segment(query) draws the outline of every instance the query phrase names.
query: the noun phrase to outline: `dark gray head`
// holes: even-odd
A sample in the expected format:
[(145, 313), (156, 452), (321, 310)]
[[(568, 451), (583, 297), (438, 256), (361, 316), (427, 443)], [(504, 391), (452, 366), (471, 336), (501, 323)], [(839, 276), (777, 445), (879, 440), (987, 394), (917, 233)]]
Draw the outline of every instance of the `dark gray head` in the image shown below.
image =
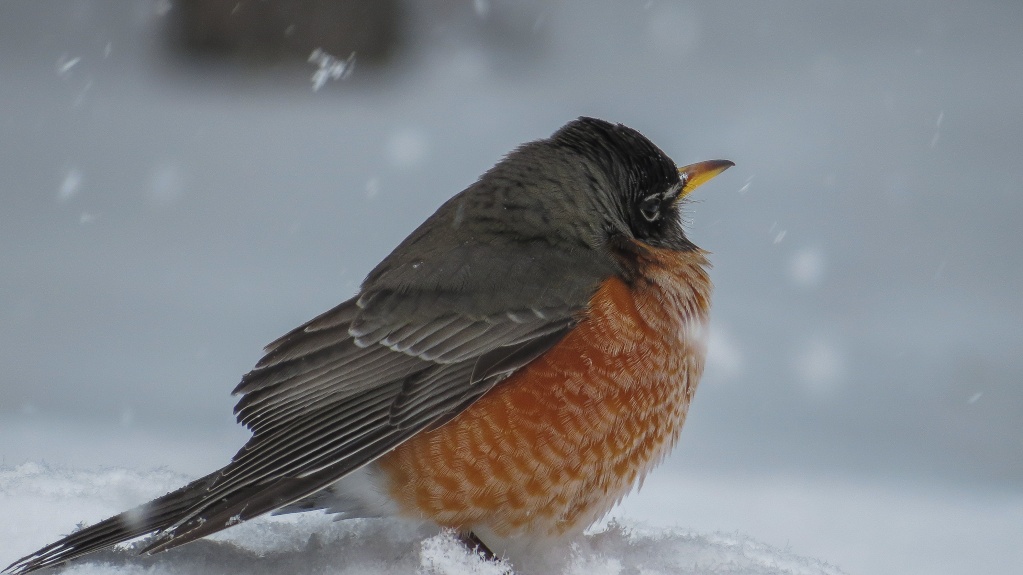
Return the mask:
[(601, 172), (604, 177), (597, 182), (592, 182), (589, 192), (596, 195), (609, 233), (617, 232), (652, 245), (682, 249), (689, 246), (682, 229), (677, 201), (682, 189), (682, 182), (676, 164), (660, 149), (637, 131), (620, 124), (612, 124), (598, 119), (583, 117), (564, 126), (550, 138), (550, 145), (570, 151), (586, 162), (588, 170)]
[(510, 225), (509, 233), (533, 229), (537, 233), (583, 242), (594, 249), (616, 235), (654, 246), (680, 250), (693, 248), (681, 227), (680, 201), (696, 187), (732, 164), (726, 161), (711, 161), (679, 169), (667, 155), (642, 134), (626, 126), (583, 116), (565, 125), (549, 138), (523, 145), (486, 174), (467, 192), (484, 195), (503, 189), (499, 203), (505, 206), (531, 207), (532, 217), (526, 214)]

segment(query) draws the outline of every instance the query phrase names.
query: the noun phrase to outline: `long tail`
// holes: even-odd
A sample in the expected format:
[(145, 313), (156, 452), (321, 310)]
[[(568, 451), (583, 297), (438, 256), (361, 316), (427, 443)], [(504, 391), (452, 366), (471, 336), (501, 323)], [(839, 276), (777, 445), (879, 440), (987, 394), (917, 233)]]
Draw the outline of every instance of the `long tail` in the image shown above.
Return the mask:
[(140, 506), (73, 533), (39, 550), (16, 561), (3, 570), (5, 574), (22, 575), (51, 566), (148, 534), (161, 531), (171, 526), (191, 507), (201, 501), (209, 486), (218, 475), (219, 471), (194, 481), (179, 489)]

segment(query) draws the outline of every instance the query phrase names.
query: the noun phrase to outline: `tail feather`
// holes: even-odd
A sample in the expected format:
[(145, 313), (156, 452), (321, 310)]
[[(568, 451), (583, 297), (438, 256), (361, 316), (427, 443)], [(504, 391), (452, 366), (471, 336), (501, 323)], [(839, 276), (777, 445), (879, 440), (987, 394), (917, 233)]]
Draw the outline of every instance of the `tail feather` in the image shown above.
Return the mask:
[[(220, 470), (150, 502), (69, 535), (11, 564), (2, 573), (9, 575), (22, 575), (59, 564), (147, 534), (157, 534), (141, 552), (154, 553), (173, 548), (274, 510), (297, 502), (325, 488), (376, 458), (379, 454), (376, 450), (363, 449), (340, 461), (304, 476), (281, 478), (263, 483), (257, 482), (241, 486), (225, 494), (218, 494), (215, 485), (224, 470)], [(401, 443), (411, 430), (377, 432), (370, 444), (386, 451)]]
[(150, 502), (75, 532), (14, 562), (3, 570), (3, 574), (22, 575), (80, 557), (147, 534), (158, 532), (171, 526), (191, 507), (199, 501), (219, 472), (215, 472)]
[[(355, 469), (360, 468), (375, 458), (375, 453), (365, 450), (345, 460), (303, 477), (283, 478), (270, 483), (250, 485), (246, 488), (218, 501), (205, 501), (182, 515), (185, 519), (166, 526), (166, 537), (159, 538), (143, 549), (143, 553), (153, 553), (168, 550), (280, 508), (297, 502), (337, 482), (339, 477), (346, 477)], [(382, 434), (374, 441), (381, 444), (385, 450), (392, 448), (406, 439), (401, 434)]]

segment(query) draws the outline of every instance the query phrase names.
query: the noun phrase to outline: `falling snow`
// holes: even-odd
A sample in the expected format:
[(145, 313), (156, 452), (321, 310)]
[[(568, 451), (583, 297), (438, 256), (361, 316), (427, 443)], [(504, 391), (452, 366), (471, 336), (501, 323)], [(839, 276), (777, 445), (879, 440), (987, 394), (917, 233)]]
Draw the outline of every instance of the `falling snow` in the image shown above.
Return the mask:
[(825, 273), (825, 258), (822, 250), (817, 247), (805, 247), (794, 252), (790, 259), (788, 268), (790, 281), (798, 287), (809, 289), (819, 287)]
[(66, 58), (62, 57), (58, 62), (57, 69), (57, 73), (60, 75), (64, 75), (66, 74), (81, 61), (81, 57)]
[[(126, 13), (88, 0), (64, 11), (31, 1), (18, 10), (49, 26), (47, 35), (10, 20), (4, 32), (4, 199), (0, 228), (6, 235), (0, 307), (6, 413), (0, 413), (1, 463), (43, 458), (80, 465), (134, 463), (127, 454), (136, 446), (146, 465), (210, 465), (196, 453), (219, 448), (222, 464), (243, 440), (218, 428), (192, 411), (201, 404), (230, 424), (230, 386), (266, 341), (355, 292), (362, 277), (416, 223), (393, 210), (427, 214), (518, 142), (546, 136), (569, 117), (592, 114), (638, 127), (681, 163), (725, 156), (738, 164), (698, 193), (696, 243), (713, 253), (715, 292), (706, 375), (673, 460), (651, 477), (665, 480), (642, 520), (662, 513), (702, 532), (743, 530), (771, 544), (839, 562), (855, 573), (1023, 573), (1018, 541), (1021, 409), (1018, 324), (1020, 265), (1013, 216), (1020, 212), (1019, 167), (1007, 160), (1022, 100), (1013, 93), (1021, 27), (998, 1), (927, 10), (918, 1), (821, 7), (810, 19), (798, 5), (641, 2), (637, 4), (464, 2), (446, 29), (408, 21), (410, 36), (383, 73), (369, 74), (360, 85), (339, 81), (352, 72), (345, 50), (288, 66), (186, 64), (165, 58), (164, 34), (181, 6), (171, 0), (152, 0)], [(55, 500), (39, 506), (70, 507), (72, 518), (17, 506), (37, 500), (0, 482), (0, 505), (15, 533), (0, 530), (0, 560), (73, 526), (125, 507), (106, 501), (160, 481), (142, 473), (135, 489), (105, 476), (109, 491), (93, 500)], [(766, 478), (784, 473), (816, 487), (817, 471), (859, 479), (895, 469), (913, 486), (880, 507), (829, 492), (804, 508), (789, 508), (789, 492), (756, 491)], [(605, 555), (574, 562), (574, 572), (670, 573), (601, 547)], [(360, 533), (406, 541), (406, 572), (426, 572), (415, 536), (366, 525)], [(765, 455), (760, 446), (785, 446), (792, 430), (813, 439)], [(962, 493), (920, 495), (929, 485), (957, 483)], [(72, 484), (22, 476), (18, 481), (73, 491)], [(156, 376), (183, 383), (149, 398)], [(991, 486), (1007, 477), (1013, 506)], [(741, 472), (726, 483), (714, 471), (732, 465)], [(983, 365), (978, 377), (963, 378), (963, 363)], [(172, 563), (148, 572), (187, 572), (188, 565)], [(287, 556), (282, 569), (302, 571), (298, 558)], [(147, 417), (146, 402), (159, 402), (160, 418)], [(386, 572), (372, 556), (365, 572)], [(201, 342), (209, 357), (188, 355)], [(36, 539), (22, 539), (39, 520)], [(705, 504), (703, 524), (692, 512)]]
[(749, 189), (751, 185), (754, 176), (750, 174), (745, 180), (743, 184), (738, 191), (739, 194), (745, 194)]
[(173, 9), (173, 5), (171, 0), (157, 0), (154, 5), (154, 10), (155, 14), (159, 17), (165, 17)]
[(491, 9), (490, 0), (473, 0), (473, 7), (476, 14), (479, 18), (484, 19), (489, 15)]
[(744, 363), (743, 355), (736, 340), (727, 327), (719, 324), (713, 324), (709, 330), (707, 358), (708, 374), (714, 381), (724, 381), (736, 378), (742, 374)]
[(183, 176), (179, 168), (174, 163), (163, 163), (155, 167), (151, 173), (148, 190), (150, 199), (155, 206), (168, 206), (178, 201), (184, 192)]
[(426, 135), (420, 130), (412, 128), (406, 128), (396, 133), (387, 140), (386, 147), (387, 156), (393, 166), (402, 169), (411, 169), (420, 166), (425, 159), (429, 145)]
[(845, 364), (843, 356), (838, 347), (829, 341), (821, 339), (815, 339), (802, 346), (796, 354), (794, 365), (796, 373), (806, 389), (814, 393), (826, 394), (835, 390), (840, 383), (845, 371)]
[(329, 80), (343, 80), (349, 77), (354, 70), (355, 60), (355, 52), (352, 52), (346, 59), (340, 59), (326, 52), (319, 48), (313, 50), (307, 61), (316, 65), (317, 69), (312, 75), (311, 79), (313, 87), (313, 91), (319, 91)]
[(935, 125), (935, 130), (930, 142), (929, 145), (930, 148), (934, 148), (937, 144), (939, 140), (940, 136), (941, 127), (944, 119), (944, 111), (941, 111), (938, 116)]
[(380, 190), (380, 181), (378, 177), (372, 177), (366, 182), (365, 191), (365, 195), (367, 199), (372, 199), (376, 197)]
[(80, 171), (73, 168), (68, 171), (60, 185), (57, 198), (61, 201), (66, 201), (71, 199), (77, 195), (81, 186), (83, 177)]

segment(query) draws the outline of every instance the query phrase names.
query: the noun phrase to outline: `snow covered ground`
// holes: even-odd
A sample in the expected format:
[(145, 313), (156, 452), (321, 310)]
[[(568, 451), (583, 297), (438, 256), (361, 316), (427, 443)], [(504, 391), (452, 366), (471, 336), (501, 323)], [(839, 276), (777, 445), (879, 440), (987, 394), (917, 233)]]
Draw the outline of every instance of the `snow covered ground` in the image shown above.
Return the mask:
[[(64, 571), (68, 575), (191, 574), (279, 574), (329, 573), (361, 575), (409, 574), (440, 575), (501, 575), (508, 565), (489, 563), (469, 553), (452, 534), (393, 520), (334, 521), (319, 512), (277, 517), (261, 518), (163, 554), (138, 558), (128, 545), (75, 562)], [(680, 529), (655, 529), (614, 522), (576, 540), (569, 548), (550, 548), (515, 565), (517, 574), (613, 575), (636, 573), (647, 575), (689, 574), (698, 575), (841, 575), (843, 571), (820, 561), (804, 558), (739, 535), (720, 533), (702, 534)], [(95, 521), (173, 489), (188, 478), (165, 470), (145, 471), (112, 468), (92, 472), (28, 463), (0, 469), (0, 506), (5, 518), (0, 524), (0, 563), (5, 564), (47, 543), (74, 526), (70, 523), (87, 517)]]
[[(921, 575), (940, 573), (1012, 574), (1011, 565), (1023, 564), (1019, 527), (1023, 522), (1023, 496), (1011, 493), (979, 495), (962, 490), (921, 489), (913, 485), (883, 485), (780, 477), (739, 480), (735, 478), (684, 478), (655, 472), (642, 488), (570, 547), (550, 549), (516, 565), (522, 573), (608, 574), (757, 574), (772, 575), (862, 573)], [(316, 512), (278, 517), (266, 517), (229, 529), (206, 540), (151, 557), (137, 557), (127, 550), (99, 554), (73, 564), (68, 573), (209, 573), (315, 573), (384, 573), (486, 574), (500, 572), (470, 556), (447, 534), (396, 520), (331, 521), (331, 517)], [(92, 523), (183, 485), (190, 477), (164, 468), (143, 470), (114, 467), (94, 469), (28, 463), (0, 467), (0, 542), (0, 563), (5, 565), (71, 531), (78, 522)], [(850, 572), (843, 562), (858, 566)]]

